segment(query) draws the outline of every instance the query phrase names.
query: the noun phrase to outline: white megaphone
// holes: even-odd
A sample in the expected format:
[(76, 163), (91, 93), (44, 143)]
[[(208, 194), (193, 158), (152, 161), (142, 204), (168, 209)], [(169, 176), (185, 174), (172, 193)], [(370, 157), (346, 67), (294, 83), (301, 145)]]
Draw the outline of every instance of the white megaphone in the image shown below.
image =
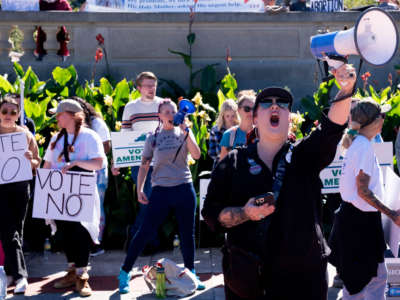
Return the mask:
[(348, 30), (333, 32), (317, 35), (311, 37), (311, 51), (315, 58), (327, 61), (330, 66), (336, 69), (344, 63), (340, 58), (350, 55), (359, 55), (366, 62), (375, 66), (380, 66), (386, 64), (392, 59), (396, 52), (398, 43), (398, 33), (397, 28), (391, 16), (384, 11), (378, 8), (370, 8), (360, 15), (354, 27)]

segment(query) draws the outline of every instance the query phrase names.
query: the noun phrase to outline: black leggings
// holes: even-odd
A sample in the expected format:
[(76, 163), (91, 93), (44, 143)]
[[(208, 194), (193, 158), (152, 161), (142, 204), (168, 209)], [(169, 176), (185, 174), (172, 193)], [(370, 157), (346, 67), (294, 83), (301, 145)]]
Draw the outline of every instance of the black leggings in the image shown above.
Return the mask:
[(57, 230), (61, 231), (63, 242), (63, 248), (67, 258), (68, 263), (74, 263), (76, 268), (86, 267), (88, 266), (91, 244), (92, 246), (92, 240), (88, 231), (84, 228), (80, 222), (62, 221), (56, 220)]
[(5, 270), (7, 274), (11, 276), (16, 280), (28, 276), (22, 248), (23, 227), (26, 214), (29, 197), (29, 181), (23, 181), (25, 182), (12, 183), (0, 185), (0, 240), (2, 244), (5, 256)]
[[(300, 294), (306, 295), (307, 300), (327, 300), (328, 286), (328, 280), (326, 268), (327, 264), (326, 258), (321, 263), (320, 269), (314, 271), (302, 272), (296, 272), (292, 274), (285, 272), (272, 274), (273, 278), (272, 280), (266, 279), (266, 295), (255, 299), (250, 299), (242, 298), (235, 294), (228, 286), (225, 280), (225, 300), (290, 300), (295, 298)], [(227, 261), (223, 259), (223, 269), (227, 267)]]

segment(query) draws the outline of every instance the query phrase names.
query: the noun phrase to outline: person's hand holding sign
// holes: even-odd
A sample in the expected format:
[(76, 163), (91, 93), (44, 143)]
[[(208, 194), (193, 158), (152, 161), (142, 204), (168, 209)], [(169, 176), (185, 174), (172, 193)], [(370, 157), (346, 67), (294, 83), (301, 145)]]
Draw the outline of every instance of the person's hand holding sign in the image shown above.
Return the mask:
[(33, 155), (32, 151), (27, 150), (24, 155), (29, 161), (32, 161), (33, 157)]
[(62, 173), (65, 173), (76, 165), (76, 161), (72, 161), (74, 162), (67, 162), (62, 169)]

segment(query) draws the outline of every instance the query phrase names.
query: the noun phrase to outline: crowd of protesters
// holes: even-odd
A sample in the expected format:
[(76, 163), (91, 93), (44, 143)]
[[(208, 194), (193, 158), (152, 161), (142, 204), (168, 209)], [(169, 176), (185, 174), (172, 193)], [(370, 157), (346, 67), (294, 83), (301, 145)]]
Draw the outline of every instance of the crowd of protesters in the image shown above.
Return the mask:
[[(286, 89), (275, 87), (267, 88), (257, 94), (252, 89), (238, 92), (237, 101), (228, 98), (223, 104), (209, 138), (209, 154), (213, 161), (213, 172), (202, 212), (206, 222), (213, 231), (226, 233), (223, 251), (223, 265), (226, 299), (291, 299), (281, 294), (287, 282), (291, 282), (296, 290), (302, 290), (312, 299), (326, 299), (328, 283), (325, 275), (328, 261), (335, 266), (344, 285), (344, 299), (383, 299), (387, 275), (383, 259), (385, 246), (380, 218), (381, 212), (392, 219), (395, 224), (400, 225), (400, 214), (382, 203), (382, 178), (371, 143), (379, 141), (385, 111), (376, 102), (351, 98), (351, 91), (356, 80), (355, 69), (347, 64), (333, 72), (341, 88), (336, 98), (345, 98), (332, 104), (328, 114), (323, 116), (318, 127), (307, 137), (295, 143), (290, 139), (293, 96)], [(131, 168), (132, 180), (135, 184), (140, 209), (134, 224), (129, 230), (127, 242), (127, 254), (118, 276), (120, 293), (129, 293), (132, 266), (147, 245), (158, 246), (157, 230), (163, 223), (170, 211), (174, 212), (179, 226), (180, 247), (185, 267), (194, 274), (196, 196), (188, 163), (188, 153), (194, 159), (200, 159), (200, 149), (192, 132), (186, 121), (178, 126), (173, 122), (178, 108), (172, 100), (156, 97), (157, 77), (151, 72), (141, 72), (136, 79), (136, 85), (142, 97), (125, 105), (122, 120), (122, 132), (133, 131), (148, 132), (140, 166)], [(90, 104), (78, 97), (63, 100), (48, 113), (55, 114), (59, 131), (53, 136), (41, 162), (35, 138), (28, 128), (28, 121), (18, 122), (21, 113), (19, 95), (9, 94), (2, 97), (0, 104), (0, 134), (19, 132), (26, 134), (28, 148), (24, 156), (31, 162), (32, 174), (41, 164), (44, 169), (58, 169), (62, 171), (97, 172), (97, 182), (92, 222), (45, 220), (62, 233), (62, 247), (67, 260), (66, 275), (53, 284), (55, 288), (73, 287), (82, 297), (91, 296), (88, 268), (90, 252), (97, 256), (105, 251), (100, 246), (105, 225), (104, 198), (108, 183), (107, 154), (111, 147), (110, 132), (102, 118)], [(4, 269), (8, 277), (7, 285), (15, 284), (14, 293), (24, 293), (28, 285), (28, 276), (23, 253), (23, 225), (31, 193), (29, 181), (0, 185), (0, 192), (7, 196), (0, 211), (0, 253), (4, 249)], [(336, 213), (329, 244), (325, 241), (321, 228), (321, 193), (319, 173), (332, 162), (339, 142), (348, 149), (340, 187), (340, 208)], [(360, 239), (369, 245), (368, 250), (356, 248)], [(119, 176), (120, 169), (110, 165), (113, 176)], [(400, 154), (399, 138), (396, 144), (396, 156)], [(204, 285), (197, 279), (197, 289), (205, 289)], [(365, 261), (355, 258), (362, 251)], [(350, 127), (342, 141), (343, 134), (349, 123)], [(369, 224), (367, 228), (356, 224)], [(363, 277), (355, 276), (361, 271)]]

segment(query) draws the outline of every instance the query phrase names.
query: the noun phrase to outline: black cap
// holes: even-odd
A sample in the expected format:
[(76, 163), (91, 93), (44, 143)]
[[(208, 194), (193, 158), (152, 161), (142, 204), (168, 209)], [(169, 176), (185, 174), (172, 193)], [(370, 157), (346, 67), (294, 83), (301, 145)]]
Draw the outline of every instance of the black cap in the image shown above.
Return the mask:
[(272, 96), (273, 97), (277, 97), (287, 99), (289, 100), (289, 110), (290, 110), (293, 103), (293, 97), (291, 93), (287, 90), (283, 88), (277, 87), (271, 87), (263, 89), (258, 95), (257, 95), (254, 108), (256, 109), (258, 106), (260, 101), (264, 99)]

